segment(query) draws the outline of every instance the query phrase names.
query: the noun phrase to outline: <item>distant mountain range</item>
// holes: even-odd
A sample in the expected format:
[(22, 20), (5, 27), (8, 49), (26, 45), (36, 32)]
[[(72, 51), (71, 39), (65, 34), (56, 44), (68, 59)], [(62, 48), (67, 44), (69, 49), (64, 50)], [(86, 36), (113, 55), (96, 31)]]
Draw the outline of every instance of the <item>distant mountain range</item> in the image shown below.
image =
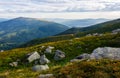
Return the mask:
[(77, 37), (86, 36), (87, 34), (98, 33), (108, 33), (112, 31), (120, 28), (120, 19), (115, 19), (117, 20), (113, 20), (98, 24), (87, 27), (79, 28), (71, 28), (61, 33), (54, 36), (44, 38), (40, 39), (35, 39), (28, 42), (20, 46), (21, 47), (25, 47), (37, 45), (43, 43), (52, 42), (56, 41), (65, 40), (71, 39)]
[(18, 18), (17, 18), (6, 21), (0, 23), (0, 42), (1, 46), (0, 44), (0, 49), (10, 49), (10, 47), (13, 47), (26, 42), (36, 38), (41, 38), (51, 36), (62, 32), (68, 29), (68, 27), (64, 25), (53, 22), (46, 21), (32, 18), (28, 18), (20, 17)]
[(120, 28), (120, 19), (115, 19), (117, 20), (113, 20), (101, 23), (94, 25), (86, 27), (81, 28), (79, 27), (74, 27), (67, 30), (59, 34), (60, 35), (73, 34), (82, 34), (80, 35), (84, 34), (85, 36), (85, 34), (94, 33), (101, 33), (110, 32), (115, 29)]
[(85, 27), (93, 25), (104, 22), (110, 20), (108, 19), (102, 19), (104, 18), (98, 19), (60, 19), (56, 18), (52, 19), (53, 18), (49, 19), (51, 18), (46, 18), (45, 20), (53, 21), (59, 23), (60, 23), (67, 26), (72, 27)]
[(2, 22), (8, 20), (7, 18), (0, 18), (0, 22)]

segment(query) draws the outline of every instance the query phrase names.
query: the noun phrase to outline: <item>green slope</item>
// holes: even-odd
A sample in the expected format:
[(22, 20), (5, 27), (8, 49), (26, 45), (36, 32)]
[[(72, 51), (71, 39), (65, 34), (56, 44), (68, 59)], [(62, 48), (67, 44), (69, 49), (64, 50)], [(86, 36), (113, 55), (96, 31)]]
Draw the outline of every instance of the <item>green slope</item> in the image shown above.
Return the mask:
[[(99, 36), (83, 37), (79, 38), (70, 40), (66, 40), (55, 42), (53, 42), (41, 44), (35, 46), (24, 48), (20, 48), (11, 50), (1, 53), (0, 54), (0, 67), (1, 67), (3, 68), (0, 68), (1, 74), (1, 75), (5, 75), (6, 72), (8, 72), (12, 74), (8, 74), (7, 77), (11, 78), (12, 77), (16, 78), (20, 76), (20, 77), (22, 78), (33, 77), (33, 78), (40, 74), (41, 73), (46, 73), (44, 72), (32, 72), (31, 69), (32, 64), (31, 66), (31, 64), (27, 65), (23, 64), (19, 65), (19, 67), (15, 68), (11, 68), (8, 64), (8, 63), (16, 60), (17, 59), (21, 59), (28, 53), (35, 51), (44, 51), (44, 49), (40, 49), (41, 46), (54, 46), (56, 51), (56, 49), (58, 49), (64, 51), (66, 55), (66, 58), (60, 61), (57, 61), (53, 60), (53, 58), (54, 54), (48, 54), (47, 55), (48, 59), (50, 59), (51, 63), (49, 64), (50, 68), (52, 72), (50, 73), (56, 73), (56, 75), (57, 75), (61, 74), (56, 72), (58, 72), (60, 68), (58, 68), (54, 70), (51, 69), (57, 68), (56, 67), (57, 65), (57, 67), (61, 66), (59, 67), (66, 65), (66, 63), (67, 63), (72, 59), (80, 54), (85, 53), (91, 53), (95, 48), (100, 47), (107, 47), (105, 46), (112, 47), (120, 47), (120, 34), (113, 35), (111, 34), (106, 34), (102, 36)], [(19, 74), (20, 69), (23, 72), (20, 72), (22, 75), (24, 72), (24, 76), (23, 74), (22, 77)], [(50, 70), (47, 70), (49, 71), (46, 71), (47, 74)], [(68, 74), (64, 74), (65, 77)], [(61, 76), (63, 75), (62, 73), (60, 77), (62, 78)], [(63, 73), (65, 72), (59, 71)], [(85, 69), (85, 67), (82, 68)], [(76, 70), (72, 71), (73, 72)], [(77, 73), (72, 73), (75, 74)], [(52, 52), (54, 53), (54, 51)], [(109, 63), (108, 61), (107, 63)], [(76, 71), (78, 71), (77, 69)], [(29, 71), (29, 75), (28, 73)], [(94, 62), (93, 63), (94, 65)]]

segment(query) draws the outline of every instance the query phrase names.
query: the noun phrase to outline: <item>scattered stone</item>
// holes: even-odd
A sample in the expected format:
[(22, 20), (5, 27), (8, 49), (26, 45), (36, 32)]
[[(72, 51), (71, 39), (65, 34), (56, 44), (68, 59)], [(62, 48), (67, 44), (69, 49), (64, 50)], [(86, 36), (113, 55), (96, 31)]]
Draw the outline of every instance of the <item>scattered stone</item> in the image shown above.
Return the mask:
[(80, 55), (75, 58), (76, 59), (89, 59), (90, 58), (90, 54), (84, 53)]
[(120, 33), (120, 29), (115, 29), (117, 30), (113, 30), (112, 33), (113, 34), (115, 34)]
[(86, 36), (93, 36), (91, 34), (87, 34)]
[(0, 52), (4, 52), (4, 50), (0, 50)]
[(42, 46), (40, 48), (42, 49), (46, 46)]
[(40, 74), (38, 78), (53, 78), (55, 76), (52, 74), (44, 74), (46, 75), (41, 74), (41, 76)]
[(64, 58), (65, 58), (65, 53), (59, 50), (56, 50), (54, 58), (54, 60), (58, 61), (56, 60), (60, 60)]
[(41, 71), (49, 69), (49, 68), (47, 64), (45, 65), (36, 65), (32, 67), (32, 70), (36, 72), (39, 71)]
[(29, 63), (30, 63), (38, 59), (40, 59), (40, 56), (38, 52), (33, 52), (28, 54), (27, 55), (27, 59)]
[(93, 33), (93, 36), (99, 36), (99, 34), (97, 33)]
[(104, 58), (105, 59), (109, 59), (120, 60), (120, 48), (116, 48), (106, 47), (102, 47), (104, 48), (99, 48), (95, 49), (91, 55), (90, 56), (91, 59), (100, 59)]
[(83, 54), (82, 54), (71, 60), (69, 61), (72, 62), (79, 61), (86, 60), (90, 59), (90, 54), (85, 53)]
[(17, 67), (18, 66), (18, 62), (13, 62), (8, 64), (13, 67)]
[(53, 48), (54, 50), (54, 47), (48, 46), (45, 51), (45, 53), (51, 53), (52, 51)]
[(46, 58), (46, 56), (45, 55), (41, 55), (40, 58), (40, 64), (46, 64), (51, 62)]

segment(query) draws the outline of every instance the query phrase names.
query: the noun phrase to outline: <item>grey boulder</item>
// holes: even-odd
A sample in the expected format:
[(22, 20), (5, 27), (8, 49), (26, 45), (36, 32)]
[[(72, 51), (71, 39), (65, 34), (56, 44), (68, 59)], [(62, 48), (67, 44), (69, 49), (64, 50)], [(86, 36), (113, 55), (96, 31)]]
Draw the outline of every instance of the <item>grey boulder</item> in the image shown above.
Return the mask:
[(40, 64), (46, 64), (51, 62), (46, 58), (46, 56), (45, 55), (41, 55), (40, 58)]
[(85, 53), (83, 54), (82, 54), (76, 57), (69, 62), (72, 62), (79, 61), (86, 60), (90, 59), (90, 54)]
[(46, 63), (46, 65), (36, 65), (32, 67), (32, 70), (36, 72), (37, 72), (49, 69), (49, 67)]
[(27, 55), (27, 59), (29, 63), (30, 63), (38, 59), (40, 59), (40, 56), (38, 52), (33, 52), (28, 54)]
[(59, 50), (56, 50), (54, 58), (54, 60), (58, 61), (56, 60), (60, 60), (64, 58), (65, 58), (65, 53)]
[(103, 59), (101, 58), (107, 59), (120, 60), (120, 48), (116, 48), (108, 47), (101, 47), (103, 48), (98, 48), (94, 50), (90, 56), (90, 59)]
[(13, 67), (17, 67), (18, 66), (18, 62), (12, 62), (8, 64)]
[(53, 50), (54, 48), (55, 47), (49, 46), (45, 49), (45, 53), (51, 53), (52, 52), (52, 48)]

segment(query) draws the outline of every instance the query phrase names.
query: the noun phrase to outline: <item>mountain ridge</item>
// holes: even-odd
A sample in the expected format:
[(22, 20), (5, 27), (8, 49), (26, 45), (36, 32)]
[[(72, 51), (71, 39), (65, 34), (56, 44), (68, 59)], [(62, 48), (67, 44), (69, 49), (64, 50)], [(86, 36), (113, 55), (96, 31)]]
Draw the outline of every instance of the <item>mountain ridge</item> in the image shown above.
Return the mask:
[(2, 22), (0, 24), (0, 40), (1, 42), (12, 43), (19, 43), (17, 42), (23, 43), (30, 40), (37, 38), (41, 38), (54, 35), (58, 33), (62, 32), (68, 29), (68, 27), (64, 25), (58, 23), (46, 21), (38, 19), (33, 18), (19, 17), (17, 18), (16, 18)]

